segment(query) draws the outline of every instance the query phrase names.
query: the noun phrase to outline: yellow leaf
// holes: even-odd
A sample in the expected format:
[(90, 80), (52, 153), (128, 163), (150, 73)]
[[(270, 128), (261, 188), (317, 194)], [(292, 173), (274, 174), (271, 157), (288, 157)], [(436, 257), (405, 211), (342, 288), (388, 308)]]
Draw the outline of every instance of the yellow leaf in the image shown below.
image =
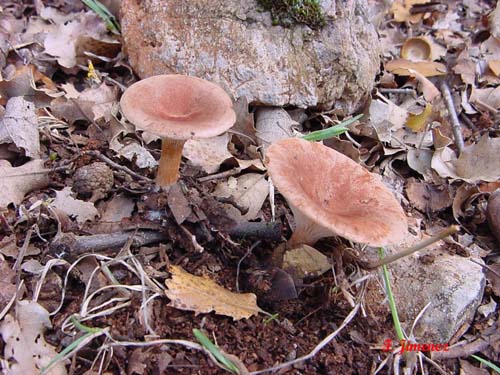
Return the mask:
[(420, 132), (425, 130), (429, 119), (432, 112), (432, 106), (430, 103), (426, 103), (424, 110), (420, 114), (416, 115), (410, 113), (406, 123), (406, 126), (415, 132)]
[(195, 276), (185, 271), (180, 267), (176, 266), (170, 266), (169, 270), (172, 275), (171, 279), (166, 280), (166, 284), (168, 288), (165, 292), (167, 296), (171, 301), (169, 305), (178, 309), (192, 311), (196, 314), (214, 311), (218, 314), (230, 316), (235, 320), (244, 318), (248, 318), (263, 311), (256, 305), (256, 295), (252, 293), (234, 293), (220, 286), (210, 279), (206, 277)]

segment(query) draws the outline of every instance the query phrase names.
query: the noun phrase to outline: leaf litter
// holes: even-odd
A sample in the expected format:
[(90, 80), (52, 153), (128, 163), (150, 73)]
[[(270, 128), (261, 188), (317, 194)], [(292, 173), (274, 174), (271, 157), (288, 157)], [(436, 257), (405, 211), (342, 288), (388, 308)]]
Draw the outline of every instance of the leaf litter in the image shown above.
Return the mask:
[[(156, 136), (138, 132), (120, 116), (117, 104), (121, 90), (134, 79), (122, 54), (118, 36), (108, 32), (103, 21), (80, 4), (34, 5), (18, 4), (2, 9), (0, 35), (0, 106), (0, 138), (9, 160), (0, 160), (0, 246), (3, 286), (0, 300), (6, 307), (16, 291), (17, 271), (29, 291), (43, 284), (40, 304), (62, 300), (50, 315), (33, 301), (30, 312), (35, 327), (25, 329), (25, 322), (9, 312), (0, 323), (6, 361), (12, 371), (32, 370), (50, 362), (68, 342), (68, 326), (77, 335), (78, 331), (64, 318), (78, 310), (89, 325), (112, 327), (112, 335), (129, 339), (122, 347), (108, 364), (108, 371), (126, 368), (124, 357), (135, 355), (128, 371), (167, 371), (195, 366), (209, 374), (218, 372), (202, 353), (147, 343), (153, 337), (181, 338), (189, 348), (192, 329), (202, 327), (213, 334), (219, 347), (236, 355), (252, 372), (312, 351), (320, 332), (325, 332), (350, 310), (348, 295), (359, 292), (353, 275), (349, 289), (335, 283), (345, 281), (344, 269), (329, 257), (334, 246), (351, 246), (339, 240), (319, 244), (317, 248), (288, 251), (284, 269), (270, 265), (268, 255), (276, 245), (262, 236), (240, 238), (228, 234), (235, 225), (265, 224), (274, 218), (293, 227), (293, 218), (280, 196), (269, 196), (272, 187), (266, 179), (262, 151), (270, 142), (339, 123), (342, 115), (310, 109), (297, 118), (291, 109), (251, 106), (242, 98), (236, 102), (237, 122), (228, 134), (205, 142), (189, 141), (184, 153), (183, 180), (168, 193), (157, 192), (151, 184), (160, 145)], [(486, 207), (500, 177), (498, 159), (498, 128), (500, 52), (498, 10), (485, 1), (441, 2), (398, 0), (378, 13), (384, 62), (376, 90), (364, 110), (365, 116), (341, 136), (323, 142), (360, 162), (392, 184), (416, 223), (412, 228), (416, 236), (427, 236), (445, 223), (459, 222), (470, 234), (459, 237), (457, 243), (485, 255), (495, 250), (494, 228), (489, 228)], [(365, 320), (355, 320), (349, 337), (356, 338), (355, 331), (364, 332), (364, 343), (358, 344), (339, 338), (334, 349), (327, 348), (296, 370), (308, 375), (333, 366), (343, 373), (354, 373), (353, 362), (361, 369), (356, 373), (368, 373), (373, 364), (366, 354), (367, 343), (381, 344), (392, 328), (385, 325), (386, 309)], [(71, 186), (78, 168), (107, 160), (114, 175), (113, 188), (100, 197), (97, 204), (72, 197)], [(51, 256), (71, 256), (72, 246), (50, 247), (58, 238), (75, 233), (78, 243), (87, 246), (95, 239), (88, 234), (104, 234), (99, 244), (106, 254), (86, 254), (65, 270), (60, 264), (43, 277)], [(75, 350), (75, 360), (83, 371), (91, 371), (91, 361), (110, 348), (97, 338), (82, 351)], [(168, 239), (136, 247), (133, 240), (117, 247), (106, 241), (118, 234), (125, 238), (161, 230)], [(483, 312), (488, 313), (489, 322), (473, 321), (473, 328), (479, 335), (498, 323), (498, 311), (489, 294), (484, 300)], [(457, 134), (440, 90), (443, 80), (449, 84), (460, 128)], [(403, 53), (402, 46), (416, 38), (426, 43), (431, 53)], [(26, 352), (19, 352), (8, 331), (25, 331)], [(258, 304), (281, 315), (270, 322), (263, 322)], [(37, 235), (26, 248), (17, 245), (31, 226)], [(493, 294), (498, 298), (498, 278), (490, 271), (487, 278)], [(291, 286), (300, 299), (276, 301), (276, 295), (286, 295)], [(9, 357), (7, 350), (20, 354), (38, 353), (37, 358)], [(498, 258), (488, 257), (489, 267), (498, 273)], [(52, 371), (66, 373), (64, 363), (59, 362)], [(462, 137), (465, 145), (459, 153), (456, 137)], [(19, 268), (12, 270), (16, 257), (21, 257)], [(285, 225), (281, 236), (288, 236), (289, 228)], [(164, 296), (172, 292), (170, 306)], [(134, 179), (134, 173), (149, 178)], [(49, 334), (44, 328), (53, 325)]]

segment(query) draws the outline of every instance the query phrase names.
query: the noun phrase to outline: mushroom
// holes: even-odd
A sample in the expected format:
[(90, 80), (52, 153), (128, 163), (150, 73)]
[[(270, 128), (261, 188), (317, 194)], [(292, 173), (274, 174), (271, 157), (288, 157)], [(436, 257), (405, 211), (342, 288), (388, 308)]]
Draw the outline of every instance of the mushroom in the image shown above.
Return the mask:
[(337, 235), (358, 242), (374, 246), (381, 246), (398, 243), (405, 238), (407, 231), (407, 221), (404, 211), (391, 192), (377, 177), (346, 156), (319, 143), (294, 138), (279, 141), (269, 147), (266, 154), (266, 165), (273, 182), (280, 192), (286, 199), (293, 212), (296, 223), (296, 227), (287, 245), (292, 248), (302, 244), (312, 245), (321, 238)]
[(213, 137), (221, 134), (227, 130), (234, 124), (236, 117), (230, 98), (222, 88), (215, 84), (196, 77), (177, 75), (156, 75), (137, 82), (130, 86), (124, 93), (121, 99), (120, 104), (125, 117), (139, 129), (155, 134), (162, 139), (162, 150), (156, 182), (160, 187), (165, 188), (176, 182), (179, 176), (179, 168), (184, 144), (188, 139)]
[(408, 60), (414, 61), (431, 60), (432, 58), (432, 48), (431, 44), (427, 38), (423, 37), (413, 37), (406, 40), (403, 44), (401, 48), (401, 57)]

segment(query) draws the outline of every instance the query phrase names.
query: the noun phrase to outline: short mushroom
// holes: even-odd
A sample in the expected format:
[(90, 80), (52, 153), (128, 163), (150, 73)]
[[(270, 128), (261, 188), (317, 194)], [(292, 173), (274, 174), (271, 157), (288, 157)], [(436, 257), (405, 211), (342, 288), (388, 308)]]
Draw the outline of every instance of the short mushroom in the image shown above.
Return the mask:
[(321, 144), (295, 138), (282, 140), (271, 145), (266, 152), (266, 165), (273, 182), (280, 192), (286, 199), (293, 212), (296, 223), (296, 227), (287, 245), (293, 247), (303, 244), (312, 245), (321, 238), (337, 235), (353, 241), (367, 244), (371, 246), (383, 246), (400, 242), (404, 239), (407, 233), (407, 221), (404, 211), (391, 192), (377, 177), (346, 156)]
[(213, 137), (221, 134), (227, 130), (234, 124), (236, 117), (230, 98), (222, 88), (215, 84), (196, 77), (177, 75), (158, 75), (136, 82), (125, 91), (121, 99), (120, 104), (125, 117), (139, 129), (155, 134), (162, 139), (162, 151), (156, 181), (159, 186), (163, 188), (170, 186), (178, 180), (180, 163), (184, 144), (188, 139)]

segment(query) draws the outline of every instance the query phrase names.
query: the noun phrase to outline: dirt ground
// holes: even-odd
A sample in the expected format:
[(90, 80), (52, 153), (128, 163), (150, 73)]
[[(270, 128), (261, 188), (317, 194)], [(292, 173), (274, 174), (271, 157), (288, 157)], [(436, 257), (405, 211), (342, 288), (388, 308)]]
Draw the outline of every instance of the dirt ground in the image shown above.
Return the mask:
[[(231, 235), (236, 223), (227, 210), (229, 204), (243, 215), (249, 210), (236, 199), (213, 195), (220, 182), (251, 173), (265, 175), (263, 168), (239, 168), (236, 159), (222, 161), (218, 172), (231, 171), (225, 176), (208, 177), (202, 168), (184, 158), (181, 168), (181, 181), (176, 191), (159, 192), (153, 181), (156, 167), (139, 165), (139, 157), (160, 157), (160, 141), (143, 142), (143, 135), (134, 131), (119, 112), (118, 102), (123, 90), (136, 80), (119, 43), (121, 38), (105, 28), (102, 20), (81, 16), (88, 8), (78, 1), (2, 1), (0, 17), (0, 95), (1, 121), (22, 110), (22, 119), (38, 118), (39, 146), (12, 137), (8, 148), (0, 149), (0, 158), (19, 168), (31, 159), (44, 159), (42, 164), (21, 173), (33, 176), (48, 176), (48, 180), (13, 178), (11, 169), (0, 169), (0, 187), (9, 204), (0, 209), (0, 255), (1, 363), (5, 374), (21, 374), (32, 368), (41, 369), (66, 348), (64, 361), (48, 370), (50, 374), (227, 374), (195, 339), (193, 329), (201, 330), (245, 373), (253, 373), (311, 354), (322, 340), (342, 327), (334, 339), (305, 361), (276, 371), (280, 374), (375, 374), (392, 374), (416, 358), (398, 356), (383, 350), (386, 339), (398, 343), (387, 301), (366, 290), (382, 291), (381, 273), (364, 270), (349, 253), (365, 258), (361, 247), (341, 238), (324, 238), (314, 246), (333, 262), (332, 269), (319, 276), (294, 279), (277, 266), (272, 252), (290, 236), (294, 217), (285, 199), (277, 194), (273, 207), (267, 198), (257, 210), (260, 222), (270, 222), (274, 208), (279, 225), (264, 235)], [(483, 156), (475, 166), (480, 177), (448, 176), (441, 169), (428, 178), (406, 159), (408, 147), (395, 152), (396, 145), (362, 133), (340, 136), (345, 152), (372, 171), (392, 180), (406, 214), (417, 222), (416, 230), (430, 233), (453, 224), (461, 224), (461, 232), (442, 245), (443, 251), (468, 256), (467, 235), (486, 264), (499, 272), (498, 240), (485, 218), (489, 215), (500, 224), (500, 209), (488, 208), (488, 197), (500, 184), (495, 178), (499, 134), (498, 95), (500, 47), (484, 43), (494, 37), (500, 46), (500, 16), (491, 15), (497, 5), (492, 1), (414, 1), (395, 1), (392, 8), (369, 2), (381, 39), (384, 53), (372, 96), (364, 112), (383, 95), (406, 110), (433, 101), (433, 117), (442, 124), (432, 143), (421, 147), (434, 153), (438, 148), (436, 138), (456, 150), (452, 121), (444, 115), (445, 101), (426, 96), (438, 86), (434, 78), (415, 79), (388, 69), (387, 62), (399, 56), (402, 42), (413, 36), (426, 35), (444, 51), (434, 62), (446, 65), (453, 99), (460, 108), (464, 146), (476, 145), (483, 136), (488, 137)], [(428, 352), (412, 373), (439, 374), (482, 374), (495, 373), (470, 355), (474, 353), (499, 366), (498, 308), (491, 303), (499, 303), (498, 280), (489, 272), (482, 305), (492, 306), (490, 313), (480, 314), (450, 342), (490, 340), (488, 344), (431, 363)], [(196, 313), (196, 302), (183, 301), (185, 309), (174, 307), (165, 292), (173, 264), (181, 267), (192, 276), (205, 276), (227, 290), (254, 294), (261, 312), (242, 319), (233, 319), (230, 314)], [(343, 120), (332, 114), (307, 110), (306, 129), (315, 131)], [(257, 152), (235, 134), (228, 143), (232, 156), (250, 161)], [(78, 169), (91, 165), (91, 174), (102, 168), (86, 190), (76, 188)], [(426, 116), (415, 119), (412, 130), (420, 136), (431, 129)], [(76, 239), (84, 242), (97, 233), (106, 235), (86, 249), (77, 251)], [(144, 244), (125, 239), (143, 234), (162, 237)], [(126, 144), (136, 144), (141, 152), (128, 159), (121, 147)], [(110, 245), (111, 234), (126, 234), (118, 246)], [(238, 121), (248, 121), (254, 108), (245, 108)], [(13, 107), (15, 97), (24, 98), (23, 107)], [(358, 129), (370, 126), (367, 118), (358, 121)], [(296, 286), (297, 298), (283, 299)], [(20, 301), (36, 301), (29, 308), (18, 305)], [(411, 104), (405, 99), (409, 91), (416, 93)], [(397, 173), (388, 175), (387, 162)], [(20, 138), (33, 139), (28, 130)], [(116, 4), (110, 1), (105, 3), (112, 11)], [(86, 47), (93, 55), (80, 54)], [(216, 306), (221, 297), (214, 291)]]

